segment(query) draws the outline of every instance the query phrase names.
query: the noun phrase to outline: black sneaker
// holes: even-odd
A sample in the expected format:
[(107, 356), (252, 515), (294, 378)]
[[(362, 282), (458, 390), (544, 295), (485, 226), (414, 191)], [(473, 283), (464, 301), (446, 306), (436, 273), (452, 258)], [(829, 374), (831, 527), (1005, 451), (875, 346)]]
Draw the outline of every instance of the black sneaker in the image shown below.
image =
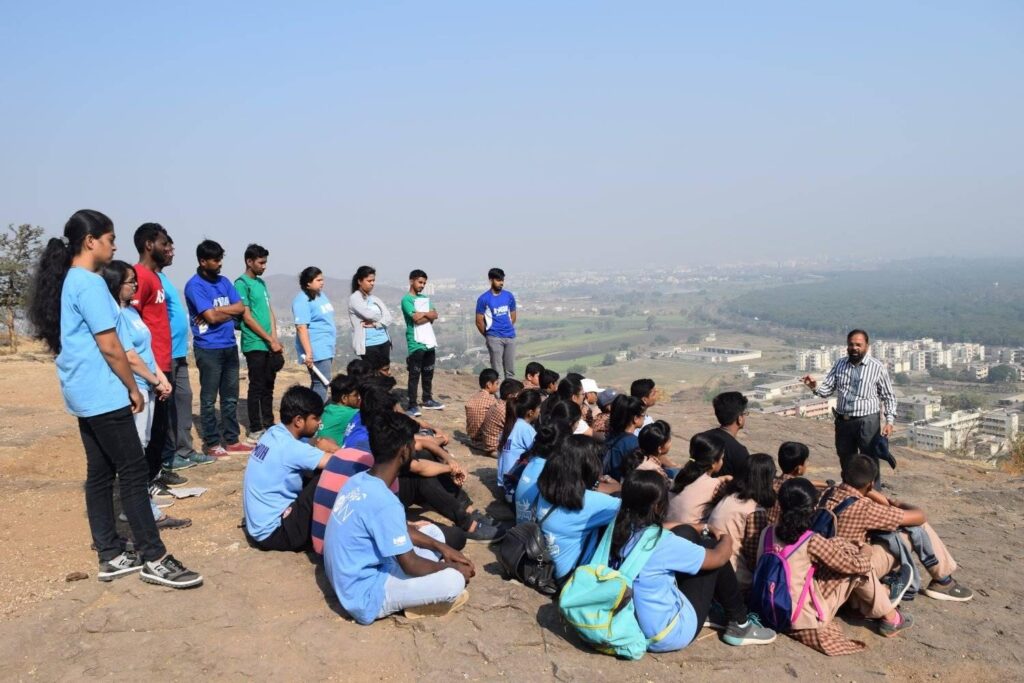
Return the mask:
[(203, 584), (203, 577), (197, 573), (189, 570), (171, 555), (168, 555), (158, 562), (145, 562), (140, 575), (141, 580), (145, 582), (179, 589), (195, 587)]
[(468, 542), (481, 543), (494, 543), (500, 541), (505, 536), (506, 530), (499, 526), (494, 526), (477, 521), (476, 530), (472, 532), (466, 531), (465, 535)]
[(100, 581), (108, 582), (125, 575), (142, 570), (143, 562), (134, 552), (126, 551), (108, 561), (100, 562), (97, 577)]
[(188, 479), (176, 472), (164, 469), (157, 478), (157, 481), (167, 488), (174, 488), (188, 483)]
[(474, 510), (470, 515), (470, 517), (479, 523), (483, 523), (495, 527), (499, 526), (499, 522), (488, 515), (478, 510)]
[(192, 523), (191, 519), (187, 518), (176, 518), (165, 515), (156, 521), (156, 527), (160, 530), (175, 530), (190, 527)]
[(174, 499), (174, 495), (169, 490), (169, 489), (161, 484), (159, 479), (158, 479), (150, 483), (148, 490), (150, 498), (155, 500), (164, 499)]

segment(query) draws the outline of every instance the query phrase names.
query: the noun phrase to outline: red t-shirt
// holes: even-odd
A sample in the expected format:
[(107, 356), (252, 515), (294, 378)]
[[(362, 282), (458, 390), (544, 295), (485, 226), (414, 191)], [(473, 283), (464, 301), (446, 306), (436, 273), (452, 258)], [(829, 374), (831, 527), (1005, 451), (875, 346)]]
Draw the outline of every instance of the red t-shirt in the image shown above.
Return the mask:
[(157, 365), (164, 372), (170, 371), (172, 366), (170, 321), (162, 282), (158, 275), (140, 263), (134, 266), (138, 281), (136, 296), (130, 303), (138, 310), (143, 321), (149, 329), (152, 336), (152, 348)]

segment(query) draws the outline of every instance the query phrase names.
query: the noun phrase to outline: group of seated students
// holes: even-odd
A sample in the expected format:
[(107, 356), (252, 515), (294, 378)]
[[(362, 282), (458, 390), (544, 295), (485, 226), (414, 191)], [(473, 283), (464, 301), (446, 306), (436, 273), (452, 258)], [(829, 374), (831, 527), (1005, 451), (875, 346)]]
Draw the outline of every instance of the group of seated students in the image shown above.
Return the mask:
[[(782, 443), (776, 459), (762, 452), (751, 455), (736, 437), (747, 421), (747, 399), (737, 391), (720, 394), (712, 401), (719, 427), (692, 435), (683, 464), (673, 459), (671, 425), (646, 414), (658, 399), (653, 381), (637, 380), (626, 395), (574, 374), (562, 378), (531, 362), (524, 382), (500, 379), (492, 369), (479, 373), (480, 392), (466, 403), (467, 435), (474, 447), (497, 458), (497, 484), (518, 523), (536, 521), (543, 532), (559, 583), (592, 556), (602, 533), (612, 525), (611, 564), (621, 564), (650, 526), (657, 527), (656, 546), (632, 586), (636, 618), (654, 652), (684, 649), (706, 625), (723, 630), (723, 641), (733, 646), (767, 644), (777, 637), (748, 606), (755, 569), (765, 550), (793, 546), (792, 602), (802, 606), (786, 635), (830, 656), (858, 652), (866, 645), (846, 637), (834, 617), (843, 606), (876, 623), (880, 634), (890, 637), (913, 625), (913, 619), (898, 606), (920, 593), (939, 600), (967, 601), (973, 594), (952, 577), (957, 565), (920, 509), (886, 497), (873, 489), (877, 461), (863, 455), (849, 459), (839, 484), (805, 479), (810, 449), (797, 442)], [(357, 360), (331, 382), (327, 407), (312, 390), (293, 385), (281, 400), (281, 423), (266, 432), (251, 455), (244, 476), (244, 528), (253, 545), (264, 550), (313, 550), (323, 555), (325, 572), (343, 608), (361, 625), (402, 610), (409, 617), (448, 613), (468, 601), (466, 585), (476, 569), (460, 551), (468, 541), (497, 542), (509, 528), (478, 510), (462, 488), (467, 474), (446, 449), (448, 434), (401, 412), (393, 395), (394, 379)], [(407, 521), (408, 506), (431, 508), (452, 525)], [(834, 534), (816, 531), (822, 509), (833, 515)], [(930, 576), (922, 587), (914, 556)]]

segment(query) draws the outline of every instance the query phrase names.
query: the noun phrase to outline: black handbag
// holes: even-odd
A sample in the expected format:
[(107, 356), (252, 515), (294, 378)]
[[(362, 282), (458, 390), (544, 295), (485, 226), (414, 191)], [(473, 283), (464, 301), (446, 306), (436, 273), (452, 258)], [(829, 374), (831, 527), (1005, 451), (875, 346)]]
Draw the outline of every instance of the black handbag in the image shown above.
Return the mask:
[(500, 545), (498, 552), (498, 558), (507, 577), (514, 579), (531, 588), (547, 596), (555, 595), (560, 589), (554, 574), (555, 569), (541, 525), (554, 510), (554, 505), (540, 520), (520, 523), (507, 532)]

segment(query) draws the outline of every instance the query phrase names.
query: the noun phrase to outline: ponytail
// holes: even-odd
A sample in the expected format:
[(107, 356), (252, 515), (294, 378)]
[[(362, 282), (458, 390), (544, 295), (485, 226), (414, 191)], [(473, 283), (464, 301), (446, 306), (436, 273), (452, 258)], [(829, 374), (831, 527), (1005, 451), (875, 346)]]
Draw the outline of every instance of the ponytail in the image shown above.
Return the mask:
[(693, 436), (690, 441), (690, 459), (678, 473), (672, 485), (672, 492), (678, 494), (702, 475), (710, 472), (713, 467), (724, 455), (725, 443), (718, 435), (700, 433)]
[(530, 411), (540, 407), (542, 400), (541, 394), (538, 390), (532, 389), (528, 389), (520, 392), (514, 399), (510, 399), (506, 401), (506, 414), (505, 423), (499, 445), (499, 449), (503, 449), (506, 442), (518, 418), (523, 418)]

